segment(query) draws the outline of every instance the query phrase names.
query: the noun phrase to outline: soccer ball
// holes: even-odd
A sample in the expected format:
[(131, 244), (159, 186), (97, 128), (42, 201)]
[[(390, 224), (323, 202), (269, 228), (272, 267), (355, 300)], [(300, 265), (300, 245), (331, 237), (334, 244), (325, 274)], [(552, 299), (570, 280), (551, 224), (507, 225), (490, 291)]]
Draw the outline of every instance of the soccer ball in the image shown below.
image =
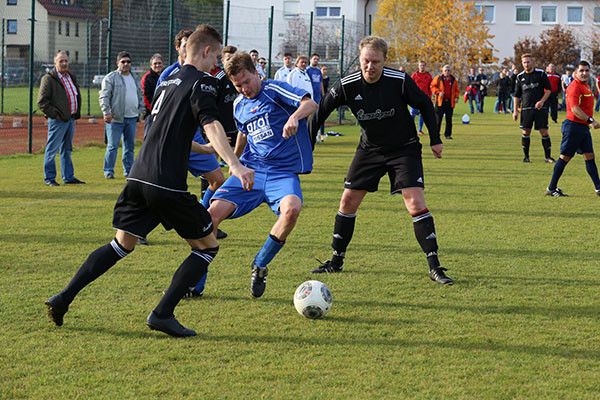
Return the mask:
[(294, 296), (294, 304), (297, 311), (306, 317), (312, 319), (317, 319), (323, 317), (330, 310), (332, 303), (332, 296), (330, 290), (324, 283), (314, 280), (303, 282), (296, 290)]

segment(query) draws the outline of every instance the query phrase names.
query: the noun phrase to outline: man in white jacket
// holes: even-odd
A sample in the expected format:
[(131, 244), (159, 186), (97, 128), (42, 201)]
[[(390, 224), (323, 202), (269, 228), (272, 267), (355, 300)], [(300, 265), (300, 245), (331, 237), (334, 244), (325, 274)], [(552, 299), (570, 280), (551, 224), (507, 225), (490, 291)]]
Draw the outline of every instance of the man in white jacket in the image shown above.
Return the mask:
[(287, 78), (287, 83), (294, 87), (303, 89), (307, 91), (310, 95), (312, 100), (313, 94), (312, 82), (306, 71), (308, 64), (308, 57), (304, 55), (301, 55), (296, 58), (295, 67), (289, 74)]

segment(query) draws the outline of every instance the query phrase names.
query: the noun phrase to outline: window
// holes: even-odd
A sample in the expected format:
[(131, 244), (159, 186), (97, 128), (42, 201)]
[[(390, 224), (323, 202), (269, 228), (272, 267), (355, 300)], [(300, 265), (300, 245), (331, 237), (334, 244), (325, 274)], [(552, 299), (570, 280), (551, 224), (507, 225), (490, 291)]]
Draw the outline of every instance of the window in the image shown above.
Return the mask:
[(516, 6), (515, 7), (515, 22), (518, 23), (531, 23), (531, 6), (524, 6), (518, 5)]
[(570, 24), (582, 24), (583, 22), (583, 7), (572, 6), (568, 6), (567, 9), (567, 23)]
[(315, 9), (315, 16), (318, 18), (341, 18), (341, 4), (337, 2), (326, 2), (320, 1), (322, 2), (316, 2)]
[(299, 7), (300, 3), (297, 1), (284, 1), (284, 17), (287, 18), (291, 18), (299, 16)]
[(541, 9), (541, 23), (544, 24), (553, 24), (557, 22), (557, 7), (555, 6), (542, 6)]
[(493, 5), (475, 5), (475, 10), (480, 14), (484, 13), (484, 22), (489, 23), (494, 23), (495, 19), (495, 6)]
[(62, 35), (62, 21), (59, 20), (58, 23), (58, 34), (61, 35)]
[(66, 36), (70, 36), (70, 23), (71, 22), (67, 21), (65, 23), (65, 34)]
[(594, 7), (594, 17), (593, 22), (596, 24), (600, 24), (600, 7)]
[(79, 52), (77, 51), (75, 51), (75, 62), (78, 63), (79, 61)]
[(17, 5), (17, 0), (7, 0), (7, 5)]
[(17, 34), (17, 20), (7, 20), (7, 34)]
[(79, 37), (79, 22), (75, 22), (75, 36), (78, 37)]

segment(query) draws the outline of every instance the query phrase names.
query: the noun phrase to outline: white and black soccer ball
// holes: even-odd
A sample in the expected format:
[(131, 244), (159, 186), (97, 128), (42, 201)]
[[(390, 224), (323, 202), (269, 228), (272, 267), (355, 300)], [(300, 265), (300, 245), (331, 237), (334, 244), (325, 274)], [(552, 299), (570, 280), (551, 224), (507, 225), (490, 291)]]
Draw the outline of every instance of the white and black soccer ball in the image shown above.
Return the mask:
[(296, 290), (294, 296), (294, 304), (297, 311), (302, 315), (308, 318), (313, 319), (321, 318), (328, 313), (332, 304), (332, 297), (331, 292), (325, 284), (319, 281), (312, 280), (302, 283)]

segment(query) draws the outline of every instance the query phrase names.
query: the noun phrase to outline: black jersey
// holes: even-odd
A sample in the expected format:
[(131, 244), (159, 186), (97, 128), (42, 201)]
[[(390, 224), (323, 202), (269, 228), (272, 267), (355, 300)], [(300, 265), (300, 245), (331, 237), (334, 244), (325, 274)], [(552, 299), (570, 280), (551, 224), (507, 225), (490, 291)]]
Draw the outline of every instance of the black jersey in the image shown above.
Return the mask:
[(414, 122), (408, 110), (407, 105), (420, 110), (429, 132), (431, 145), (442, 143), (431, 99), (423, 92), (409, 76), (402, 72), (388, 68), (384, 68), (381, 78), (373, 84), (367, 83), (362, 76), (362, 71), (357, 71), (343, 78), (332, 87), (321, 101), (318, 110), (311, 118), (309, 124), (311, 138), (315, 137), (321, 126), (333, 110), (340, 106), (345, 105), (349, 106), (361, 126), (361, 133), (360, 146), (366, 150), (372, 150), (384, 153), (392, 153), (406, 146), (419, 141)]
[(527, 73), (524, 71), (518, 74), (515, 83), (515, 92), (514, 97), (520, 98), (522, 109), (528, 109), (535, 108), (535, 104), (543, 97), (545, 89), (551, 90), (551, 84), (545, 72), (540, 69), (534, 69), (531, 73)]
[(218, 105), (220, 116), (219, 120), (223, 126), (226, 134), (231, 134), (237, 132), (237, 127), (234, 119), (233, 108), (233, 103), (238, 95), (238, 92), (223, 70), (219, 69), (214, 75), (219, 81), (219, 92)]
[(187, 191), (187, 171), (192, 139), (199, 125), (204, 125), (219, 119), (219, 112), (217, 107), (218, 91), (219, 82), (216, 78), (197, 70), (193, 65), (184, 65), (179, 72), (168, 77), (157, 87), (152, 105), (152, 125), (145, 139), (129, 175), (128, 179), (139, 181), (166, 189), (178, 191)]

